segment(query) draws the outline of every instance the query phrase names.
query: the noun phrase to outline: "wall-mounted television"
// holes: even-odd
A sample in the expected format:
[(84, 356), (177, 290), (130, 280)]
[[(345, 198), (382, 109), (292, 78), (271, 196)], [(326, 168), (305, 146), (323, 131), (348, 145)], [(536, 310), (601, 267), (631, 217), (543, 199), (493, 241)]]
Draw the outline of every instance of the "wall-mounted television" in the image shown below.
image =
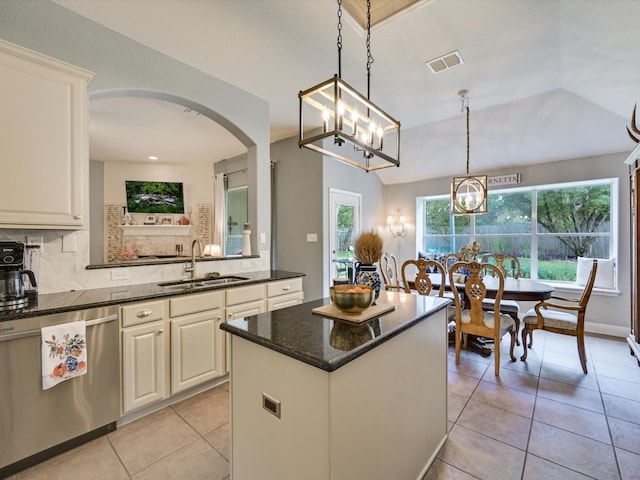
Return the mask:
[(183, 186), (182, 182), (127, 181), (125, 181), (127, 206), (129, 213), (154, 213), (177, 214), (184, 213), (184, 203)]

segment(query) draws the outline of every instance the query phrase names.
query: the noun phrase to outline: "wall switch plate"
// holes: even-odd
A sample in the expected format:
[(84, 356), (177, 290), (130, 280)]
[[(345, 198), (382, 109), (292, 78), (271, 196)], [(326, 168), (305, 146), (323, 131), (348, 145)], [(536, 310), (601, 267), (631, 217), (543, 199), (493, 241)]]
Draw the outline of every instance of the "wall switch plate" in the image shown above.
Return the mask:
[(307, 242), (317, 242), (318, 240), (317, 233), (307, 233)]
[(266, 233), (260, 233), (260, 243), (266, 243)]
[(126, 268), (116, 268), (111, 271), (111, 280), (113, 281), (117, 281), (128, 280), (129, 278), (129, 270)]

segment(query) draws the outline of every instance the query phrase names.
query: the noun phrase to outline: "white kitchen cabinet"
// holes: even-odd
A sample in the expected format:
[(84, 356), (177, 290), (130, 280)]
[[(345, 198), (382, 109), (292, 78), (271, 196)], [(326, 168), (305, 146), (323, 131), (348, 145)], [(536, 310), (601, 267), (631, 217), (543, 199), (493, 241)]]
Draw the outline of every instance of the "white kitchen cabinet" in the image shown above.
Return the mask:
[(226, 317), (227, 321), (247, 316), (254, 315), (265, 312), (265, 284), (257, 284), (243, 287), (232, 288), (226, 291)]
[(78, 229), (86, 225), (88, 206), (89, 163), (88, 134), (88, 108), (87, 85), (93, 74), (87, 71), (7, 42), (0, 40), (0, 104), (3, 108), (0, 117), (0, 156), (10, 168), (0, 191), (0, 227), (5, 228), (39, 228)]
[[(265, 312), (265, 288), (264, 284), (245, 286), (227, 290), (226, 295), (226, 306), (225, 315), (226, 321), (228, 321)], [(230, 359), (230, 335), (222, 331), (225, 348), (225, 365), (224, 369), (225, 373), (229, 373)]]
[(126, 306), (121, 308), (123, 369), (122, 370), (123, 414), (162, 400), (168, 396), (166, 344), (167, 340), (164, 301), (155, 301)]
[(219, 328), (223, 318), (224, 292), (216, 291), (179, 297), (170, 300), (171, 348), (171, 393), (174, 394), (225, 374), (225, 364), (223, 331)]
[(302, 303), (304, 297), (302, 289), (302, 278), (291, 278), (293, 279), (275, 281), (267, 284), (267, 311), (273, 311)]

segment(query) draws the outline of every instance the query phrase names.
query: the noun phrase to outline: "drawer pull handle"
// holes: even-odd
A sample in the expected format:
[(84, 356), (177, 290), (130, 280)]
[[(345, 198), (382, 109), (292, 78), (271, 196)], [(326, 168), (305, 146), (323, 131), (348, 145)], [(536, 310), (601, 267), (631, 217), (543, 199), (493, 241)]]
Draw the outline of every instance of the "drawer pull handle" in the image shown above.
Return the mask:
[(163, 331), (165, 330), (161, 329), (157, 331), (156, 334), (159, 335), (163, 334), (165, 332)]
[(140, 318), (144, 318), (149, 316), (154, 312), (148, 308), (137, 313), (137, 317)]
[(284, 289), (282, 290), (286, 291), (290, 290), (290, 286), (288, 285), (282, 288)]

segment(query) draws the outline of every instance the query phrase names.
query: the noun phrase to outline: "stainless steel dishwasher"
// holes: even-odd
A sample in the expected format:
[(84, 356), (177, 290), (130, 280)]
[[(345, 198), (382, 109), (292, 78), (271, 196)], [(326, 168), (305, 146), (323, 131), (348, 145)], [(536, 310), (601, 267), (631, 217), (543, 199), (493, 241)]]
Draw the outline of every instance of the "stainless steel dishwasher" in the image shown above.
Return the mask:
[[(118, 307), (105, 307), (58, 314), (0, 321), (0, 479), (87, 441), (115, 430), (120, 410), (120, 365)], [(86, 320), (87, 361), (87, 374), (63, 382), (47, 390), (42, 390), (41, 367), (41, 327), (80, 320)]]

